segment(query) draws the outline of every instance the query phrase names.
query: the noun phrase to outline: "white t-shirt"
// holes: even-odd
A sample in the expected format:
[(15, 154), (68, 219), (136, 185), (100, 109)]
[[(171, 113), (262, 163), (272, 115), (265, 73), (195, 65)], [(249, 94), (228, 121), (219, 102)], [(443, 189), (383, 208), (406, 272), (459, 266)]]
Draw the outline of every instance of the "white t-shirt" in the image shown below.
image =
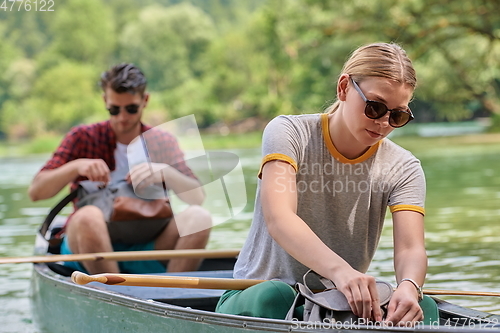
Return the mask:
[(115, 162), (115, 168), (114, 172), (120, 173), (121, 174), (125, 173), (125, 176), (127, 172), (128, 174), (129, 168), (127, 156), (127, 149), (128, 145), (117, 142), (116, 144), (116, 148), (114, 152)]

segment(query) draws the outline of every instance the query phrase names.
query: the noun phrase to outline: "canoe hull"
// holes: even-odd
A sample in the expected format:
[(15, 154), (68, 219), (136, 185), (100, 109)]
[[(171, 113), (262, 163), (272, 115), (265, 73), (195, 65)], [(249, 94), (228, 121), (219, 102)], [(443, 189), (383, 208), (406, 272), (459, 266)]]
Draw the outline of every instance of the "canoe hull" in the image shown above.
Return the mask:
[[(205, 305), (207, 309), (212, 310), (221, 291), (206, 291), (208, 296), (199, 298), (179, 298), (179, 291), (190, 295), (194, 290), (182, 290), (174, 288), (150, 288), (115, 286), (109, 286), (93, 283), (83, 286), (73, 284), (68, 278), (55, 273), (44, 264), (34, 264), (31, 293), (33, 315), (36, 323), (42, 332), (60, 333), (75, 332), (175, 332), (223, 333), (304, 332), (338, 332), (376, 331), (380, 332), (381, 328), (356, 325), (308, 323), (218, 314), (211, 311), (200, 310), (204, 307), (194, 305), (190, 307), (180, 306), (182, 302), (187, 303), (197, 300)], [(424, 326), (415, 328), (421, 332), (488, 332), (499, 327), (491, 327), (499, 323), (500, 316), (485, 313), (442, 302), (439, 306), (443, 318), (463, 318), (467, 325), (459, 328), (454, 324), (436, 327)], [(391, 332), (408, 332), (408, 328), (385, 327), (382, 331)], [(489, 320), (492, 324), (488, 325), (484, 322)], [(210, 275), (218, 272), (205, 272)], [(139, 295), (147, 295), (144, 297), (135, 297)]]
[(32, 310), (36, 324), (44, 332), (58, 333), (77, 332), (198, 332), (203, 333), (274, 332), (289, 331), (289, 325), (283, 325), (283, 321), (262, 319), (251, 320), (241, 320), (241, 317), (226, 315), (200, 310), (186, 308), (151, 300), (145, 300), (115, 293), (105, 289), (100, 290), (96, 287), (80, 286), (73, 284), (65, 278), (52, 273), (46, 266), (37, 264), (33, 271), (31, 295), (32, 305)]

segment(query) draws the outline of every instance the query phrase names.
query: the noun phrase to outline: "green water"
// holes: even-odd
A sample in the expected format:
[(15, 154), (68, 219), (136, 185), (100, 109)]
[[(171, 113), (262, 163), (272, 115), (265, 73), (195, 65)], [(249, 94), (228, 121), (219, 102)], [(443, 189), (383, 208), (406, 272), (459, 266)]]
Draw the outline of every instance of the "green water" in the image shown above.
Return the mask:
[[(484, 146), (476, 145), (460, 147), (439, 146), (415, 153), (422, 161), (428, 184), (426, 228), (427, 247), (429, 256), (429, 272), (425, 288), (484, 291), (500, 291), (500, 144)], [(35, 203), (30, 202), (26, 195), (27, 186), (48, 155), (22, 158), (4, 158), (0, 160), (0, 257), (28, 256), (32, 254), (35, 231), (56, 199)], [(0, 303), (2, 307), (0, 314), (0, 332), (37, 332), (31, 317), (28, 293), (31, 264), (0, 265)], [(210, 248), (226, 248), (241, 247), (247, 234), (252, 214), (257, 172), (260, 160), (260, 151), (255, 149), (233, 151), (240, 157), (245, 174), (248, 198), (246, 209), (233, 220), (215, 227), (209, 244)], [(372, 274), (393, 283), (391, 223), (388, 219), (374, 262), (370, 268)], [(500, 314), (500, 298), (486, 297), (463, 297), (446, 297), (459, 304)]]

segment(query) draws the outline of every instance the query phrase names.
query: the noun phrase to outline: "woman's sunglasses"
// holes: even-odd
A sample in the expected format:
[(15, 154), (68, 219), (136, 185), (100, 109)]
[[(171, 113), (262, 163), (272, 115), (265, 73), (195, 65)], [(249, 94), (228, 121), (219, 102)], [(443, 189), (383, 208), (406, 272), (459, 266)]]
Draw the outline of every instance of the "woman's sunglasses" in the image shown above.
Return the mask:
[[(125, 110), (130, 114), (136, 114), (138, 111), (140, 107), (140, 105), (138, 104), (132, 104), (124, 106)], [(119, 114), (120, 112), (121, 106), (111, 105), (106, 109), (109, 111), (110, 115), (115, 116)]]
[(369, 100), (365, 96), (356, 82), (350, 77), (351, 82), (366, 104), (364, 112), (367, 117), (371, 119), (378, 119), (384, 116), (388, 112), (390, 112), (389, 123), (392, 127), (397, 128), (401, 127), (405, 125), (410, 121), (414, 119), (413, 113), (409, 108), (406, 110), (400, 110), (388, 109), (386, 105), (380, 102)]

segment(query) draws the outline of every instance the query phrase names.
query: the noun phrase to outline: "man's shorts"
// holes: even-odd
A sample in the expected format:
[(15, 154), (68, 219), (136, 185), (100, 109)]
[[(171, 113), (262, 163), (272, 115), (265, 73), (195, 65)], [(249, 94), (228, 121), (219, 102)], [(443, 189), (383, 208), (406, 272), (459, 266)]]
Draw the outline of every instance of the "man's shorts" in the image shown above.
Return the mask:
[[(124, 261), (118, 262), (119, 268), (121, 273), (137, 274), (156, 273), (162, 273), (166, 272), (166, 266), (159, 261), (153, 260), (147, 261)], [(131, 245), (118, 243), (112, 244), (114, 251), (149, 251), (154, 250), (154, 241), (148, 243)], [(66, 266), (79, 271), (87, 273), (87, 272), (81, 263), (76, 261), (72, 262), (64, 262), (64, 266)], [(64, 237), (61, 247), (61, 254), (73, 254), (70, 248), (66, 237)]]

